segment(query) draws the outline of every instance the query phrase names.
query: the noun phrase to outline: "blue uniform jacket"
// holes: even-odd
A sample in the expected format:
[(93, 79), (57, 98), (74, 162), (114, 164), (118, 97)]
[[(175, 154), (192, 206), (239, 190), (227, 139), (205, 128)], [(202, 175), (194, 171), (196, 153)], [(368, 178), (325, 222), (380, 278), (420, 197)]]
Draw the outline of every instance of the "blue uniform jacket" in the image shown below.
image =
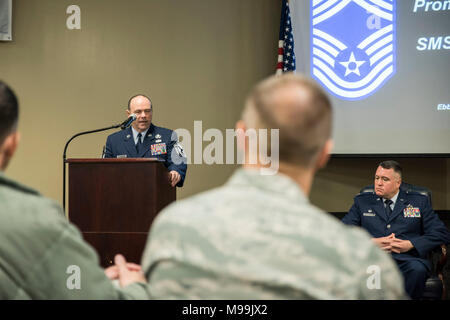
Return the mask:
[(136, 148), (131, 127), (127, 129), (112, 134), (107, 137), (105, 152), (104, 158), (111, 158), (123, 157), (134, 158), (156, 158), (164, 162), (169, 171), (175, 170), (180, 174), (181, 178), (177, 185), (178, 188), (183, 186), (187, 168), (187, 162), (182, 148), (178, 142), (177, 134), (172, 130), (156, 126), (151, 124), (143, 141), (142, 153), (138, 154)]
[(359, 226), (367, 230), (375, 238), (387, 236), (394, 232), (396, 238), (412, 241), (414, 248), (406, 253), (392, 253), (393, 258), (400, 261), (412, 259), (420, 259), (423, 263), (429, 267), (431, 266), (427, 256), (431, 250), (443, 243), (448, 244), (450, 241), (450, 234), (447, 228), (435, 213), (431, 207), (428, 197), (419, 193), (400, 190), (394, 209), (389, 218), (387, 217), (382, 199), (374, 193), (366, 193), (358, 194), (354, 199), (354, 204), (342, 220), (345, 224)]

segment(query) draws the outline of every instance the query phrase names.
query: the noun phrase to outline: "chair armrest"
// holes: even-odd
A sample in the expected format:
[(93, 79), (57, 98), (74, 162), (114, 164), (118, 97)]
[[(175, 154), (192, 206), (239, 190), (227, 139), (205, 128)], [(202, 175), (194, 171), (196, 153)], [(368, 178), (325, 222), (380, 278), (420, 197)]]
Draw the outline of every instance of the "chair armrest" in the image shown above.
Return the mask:
[(441, 244), (440, 247), (441, 250), (440, 257), (437, 263), (436, 268), (436, 273), (441, 279), (443, 276), (443, 270), (445, 265), (447, 261), (447, 248), (445, 244)]

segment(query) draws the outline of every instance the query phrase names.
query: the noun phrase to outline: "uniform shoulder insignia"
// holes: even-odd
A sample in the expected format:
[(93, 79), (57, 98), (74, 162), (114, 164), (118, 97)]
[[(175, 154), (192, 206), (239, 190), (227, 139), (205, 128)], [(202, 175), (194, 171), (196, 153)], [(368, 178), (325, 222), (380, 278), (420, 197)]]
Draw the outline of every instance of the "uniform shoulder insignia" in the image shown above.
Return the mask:
[(154, 125), (154, 130), (152, 131), (156, 133), (154, 134), (160, 134), (164, 135), (169, 133), (173, 130), (166, 128)]
[(178, 156), (182, 157), (186, 157), (186, 155), (182, 146), (179, 142), (176, 142), (175, 146), (174, 144), (174, 149), (175, 149), (178, 155)]
[(360, 193), (356, 194), (356, 197), (366, 197), (373, 196), (374, 194), (374, 192), (358, 192)]

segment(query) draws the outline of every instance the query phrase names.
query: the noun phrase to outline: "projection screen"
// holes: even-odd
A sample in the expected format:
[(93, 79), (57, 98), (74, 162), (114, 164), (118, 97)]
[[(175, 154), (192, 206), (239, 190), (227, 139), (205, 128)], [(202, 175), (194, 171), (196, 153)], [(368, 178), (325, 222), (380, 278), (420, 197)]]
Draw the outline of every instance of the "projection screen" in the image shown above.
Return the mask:
[(450, 154), (450, 0), (290, 0), (291, 17), (293, 29), (297, 71), (307, 73), (319, 82), (331, 97), (334, 108), (334, 119), (333, 136), (335, 143), (334, 154)]

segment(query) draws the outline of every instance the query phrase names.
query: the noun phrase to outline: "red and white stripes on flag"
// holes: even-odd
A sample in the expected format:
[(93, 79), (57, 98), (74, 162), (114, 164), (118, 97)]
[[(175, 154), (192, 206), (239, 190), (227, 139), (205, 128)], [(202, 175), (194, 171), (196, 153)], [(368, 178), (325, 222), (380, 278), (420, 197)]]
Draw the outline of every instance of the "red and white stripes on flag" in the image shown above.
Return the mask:
[(279, 36), (278, 55), (278, 60), (276, 74), (280, 74), (284, 72), (294, 71), (296, 68), (295, 61), (294, 46), (294, 42), (290, 14), (289, 5), (288, 0), (283, 0), (282, 5), (281, 15)]

